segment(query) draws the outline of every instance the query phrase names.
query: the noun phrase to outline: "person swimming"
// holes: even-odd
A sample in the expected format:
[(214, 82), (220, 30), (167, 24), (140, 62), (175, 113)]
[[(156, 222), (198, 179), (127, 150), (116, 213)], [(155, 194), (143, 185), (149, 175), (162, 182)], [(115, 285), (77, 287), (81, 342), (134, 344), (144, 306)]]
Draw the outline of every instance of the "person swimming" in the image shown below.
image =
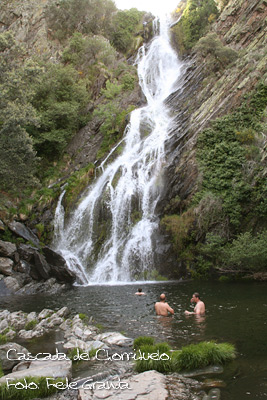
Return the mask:
[(136, 295), (140, 295), (138, 296), (142, 295), (146, 295), (145, 294), (142, 290), (142, 288), (138, 288), (138, 291), (134, 294)]

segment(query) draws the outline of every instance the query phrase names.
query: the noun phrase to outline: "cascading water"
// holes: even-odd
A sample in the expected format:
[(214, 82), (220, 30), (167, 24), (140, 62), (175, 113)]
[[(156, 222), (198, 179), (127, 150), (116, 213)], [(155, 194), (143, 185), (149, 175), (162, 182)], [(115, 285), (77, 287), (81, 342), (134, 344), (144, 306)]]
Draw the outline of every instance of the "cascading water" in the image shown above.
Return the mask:
[[(132, 112), (130, 122), (125, 131), (123, 140), (124, 150), (118, 158), (108, 164), (109, 156), (101, 163), (102, 174), (89, 189), (68, 223), (63, 230), (62, 223), (62, 208), (58, 207), (58, 213), (55, 219), (55, 230), (57, 237), (55, 243), (56, 249), (62, 253), (71, 269), (78, 273), (82, 284), (140, 280), (148, 276), (146, 272), (153, 268), (153, 252), (152, 233), (158, 228), (158, 221), (155, 210), (162, 185), (161, 178), (164, 161), (164, 143), (168, 138), (171, 122), (168, 110), (163, 101), (175, 90), (174, 85), (180, 73), (181, 66), (174, 51), (170, 46), (168, 34), (168, 24), (166, 19), (160, 19), (160, 32), (152, 41), (148, 49), (144, 46), (140, 48), (136, 63), (138, 67), (139, 82), (147, 101), (147, 105)], [(57, 226), (60, 220), (61, 227)]]

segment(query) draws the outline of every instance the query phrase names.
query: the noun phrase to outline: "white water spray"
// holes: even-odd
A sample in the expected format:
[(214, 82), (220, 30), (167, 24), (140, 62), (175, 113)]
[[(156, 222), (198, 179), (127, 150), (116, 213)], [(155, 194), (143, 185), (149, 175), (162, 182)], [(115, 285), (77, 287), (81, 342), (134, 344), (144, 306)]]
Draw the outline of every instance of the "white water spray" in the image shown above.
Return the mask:
[(158, 221), (155, 211), (162, 185), (162, 168), (165, 162), (164, 145), (170, 130), (171, 120), (164, 101), (175, 89), (174, 85), (180, 73), (181, 65), (177, 59), (177, 55), (171, 47), (169, 42), (167, 21), (163, 19), (160, 22), (160, 34), (153, 39), (148, 49), (144, 47), (140, 48), (137, 59), (138, 71), (140, 85), (147, 100), (147, 105), (132, 112), (130, 122), (125, 131), (124, 138), (124, 149), (121, 155), (114, 161), (108, 164), (109, 155), (101, 164), (102, 174), (88, 190), (65, 228), (62, 223), (61, 197), (55, 224), (56, 239), (55, 244), (56, 250), (61, 252), (72, 270), (76, 269), (84, 271), (80, 276), (80, 280), (83, 284), (128, 281), (146, 278), (146, 271), (153, 269), (153, 250), (152, 235), (158, 226)]

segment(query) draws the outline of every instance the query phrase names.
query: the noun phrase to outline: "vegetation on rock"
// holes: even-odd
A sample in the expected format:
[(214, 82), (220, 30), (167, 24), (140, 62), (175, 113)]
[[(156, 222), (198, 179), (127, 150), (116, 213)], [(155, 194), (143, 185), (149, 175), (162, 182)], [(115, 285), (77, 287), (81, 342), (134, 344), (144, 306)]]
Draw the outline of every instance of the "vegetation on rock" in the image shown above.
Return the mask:
[(228, 343), (203, 342), (196, 344), (185, 346), (180, 350), (171, 351), (170, 346), (166, 343), (159, 343), (155, 344), (155, 339), (148, 337), (140, 337), (134, 340), (134, 347), (137, 358), (135, 368), (139, 373), (149, 370), (155, 370), (162, 373), (188, 371), (206, 367), (210, 365), (226, 364), (228, 362), (232, 361), (236, 356), (235, 348), (232, 344)]

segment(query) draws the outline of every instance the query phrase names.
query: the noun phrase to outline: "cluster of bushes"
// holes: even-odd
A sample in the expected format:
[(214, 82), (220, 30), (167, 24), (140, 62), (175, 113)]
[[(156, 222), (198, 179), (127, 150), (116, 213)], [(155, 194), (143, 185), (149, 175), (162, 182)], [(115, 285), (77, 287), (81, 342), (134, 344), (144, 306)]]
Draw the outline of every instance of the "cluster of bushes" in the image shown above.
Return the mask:
[(218, 11), (216, 3), (214, 0), (202, 0), (201, 2), (197, 0), (189, 0), (185, 3), (181, 3), (181, 10), (179, 7), (179, 12), (181, 12), (182, 16), (178, 24), (175, 25), (172, 30), (175, 42), (178, 48), (180, 53), (183, 54), (192, 48), (202, 36), (204, 36), (207, 31), (209, 26), (216, 18), (218, 14)]
[[(134, 89), (137, 83), (137, 76), (135, 68), (118, 59), (116, 48), (123, 52), (129, 46), (135, 31), (140, 25), (143, 14), (135, 9), (118, 12), (112, 0), (74, 0), (64, 0), (58, 3), (51, 2), (46, 8), (46, 17), (52, 36), (64, 41), (64, 49), (61, 56), (48, 61), (40, 57), (31, 58), (20, 44), (16, 42), (11, 32), (0, 33), (0, 144), (1, 148), (0, 171), (0, 183), (2, 188), (8, 191), (27, 186), (35, 187), (39, 180), (50, 179), (47, 172), (56, 173), (52, 165), (62, 158), (65, 149), (75, 133), (89, 122), (91, 118), (96, 118), (100, 126), (100, 131), (103, 136), (103, 142), (98, 156), (102, 157), (119, 138), (125, 125), (125, 115), (134, 108), (123, 104), (123, 97), (127, 98), (129, 91)], [(93, 112), (95, 100), (100, 97), (99, 106)]]
[(245, 271), (265, 271), (267, 263), (267, 253), (265, 247), (267, 231), (266, 227), (267, 207), (267, 183), (264, 174), (264, 165), (261, 161), (260, 150), (262, 138), (261, 134), (267, 102), (267, 86), (261, 83), (254, 92), (246, 97), (240, 107), (232, 113), (217, 119), (211, 123), (210, 128), (204, 130), (199, 136), (197, 144), (197, 159), (202, 178), (199, 190), (195, 195), (189, 209), (180, 215), (173, 215), (165, 216), (162, 220), (162, 226), (171, 234), (178, 260), (190, 269), (193, 277), (209, 276), (212, 268), (216, 267), (228, 270)]
[[(21, 379), (12, 381), (12, 384), (16, 384), (18, 387), (12, 386), (8, 387), (7, 384), (0, 384), (0, 399), (7, 400), (25, 400), (37, 398), (45, 398), (57, 392), (57, 388), (51, 385), (48, 388), (46, 377), (28, 377)], [(56, 379), (52, 382), (56, 384), (60, 382), (65, 383), (64, 379)], [(25, 388), (27, 384), (28, 388)]]
[[(155, 344), (155, 340), (150, 337), (140, 337), (134, 340), (134, 347), (137, 357), (135, 368), (140, 373), (149, 370), (155, 370), (162, 373), (187, 371), (205, 367), (212, 365), (224, 364), (233, 360), (236, 356), (235, 347), (231, 344), (227, 343), (203, 342), (196, 344), (185, 346), (180, 350), (171, 351), (170, 346), (166, 343), (159, 343)], [(148, 357), (154, 354), (155, 354), (155, 357)]]
[(234, 50), (227, 46), (224, 46), (218, 36), (214, 33), (208, 33), (207, 35), (199, 39), (197, 43), (194, 48), (197, 52), (205, 61), (205, 65), (208, 70), (214, 71), (221, 70), (225, 69), (226, 66), (236, 60), (239, 54)]
[(127, 53), (132, 46), (135, 34), (142, 30), (142, 25), (141, 23), (144, 12), (139, 11), (135, 8), (128, 10), (118, 11), (113, 0), (64, 0), (59, 3), (52, 3), (47, 6), (46, 13), (46, 19), (53, 38), (63, 42), (75, 33), (78, 32), (85, 35), (101, 35), (109, 40), (116, 49), (123, 53)]

